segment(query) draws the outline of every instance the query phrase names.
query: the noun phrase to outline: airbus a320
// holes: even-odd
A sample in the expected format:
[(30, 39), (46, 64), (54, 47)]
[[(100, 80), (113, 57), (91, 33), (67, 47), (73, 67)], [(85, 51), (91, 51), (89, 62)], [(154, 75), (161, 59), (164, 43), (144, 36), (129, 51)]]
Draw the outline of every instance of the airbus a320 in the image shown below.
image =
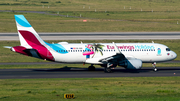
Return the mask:
[(115, 42), (109, 43), (71, 43), (65, 42), (53, 43), (53, 44), (43, 41), (38, 34), (33, 28), (23, 15), (15, 15), (15, 19), (17, 27), (19, 37), (21, 46), (7, 47), (5, 48), (9, 48), (13, 51), (27, 56), (31, 56), (37, 58), (56, 62), (65, 63), (73, 63), (92, 64), (87, 68), (90, 70), (95, 70), (95, 67), (92, 65), (100, 65), (105, 68), (104, 69), (105, 72), (112, 72), (111, 69), (116, 67), (119, 66), (123, 67), (127, 69), (141, 69), (142, 65), (142, 63), (152, 63), (153, 67), (154, 67), (154, 71), (157, 71), (156, 64), (157, 62), (161, 62), (170, 61), (176, 58), (177, 54), (171, 50), (166, 46), (162, 44), (154, 43), (113, 43)]

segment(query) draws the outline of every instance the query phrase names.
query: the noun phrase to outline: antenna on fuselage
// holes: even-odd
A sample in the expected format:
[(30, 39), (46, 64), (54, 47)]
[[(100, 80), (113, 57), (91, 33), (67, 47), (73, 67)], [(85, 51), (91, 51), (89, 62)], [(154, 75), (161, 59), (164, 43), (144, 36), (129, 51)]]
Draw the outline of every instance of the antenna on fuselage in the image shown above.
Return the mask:
[(82, 44), (83, 44), (82, 40), (81, 43)]
[(154, 41), (151, 42), (154, 44)]

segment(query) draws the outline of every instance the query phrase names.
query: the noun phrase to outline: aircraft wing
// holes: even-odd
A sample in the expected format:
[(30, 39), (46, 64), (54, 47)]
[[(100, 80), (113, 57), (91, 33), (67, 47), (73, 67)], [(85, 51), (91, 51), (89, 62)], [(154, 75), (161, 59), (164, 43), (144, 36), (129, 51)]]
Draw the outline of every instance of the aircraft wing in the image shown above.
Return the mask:
[(113, 42), (115, 49), (116, 54), (103, 59), (100, 59), (99, 62), (105, 63), (105, 64), (111, 61), (115, 61), (120, 60), (125, 58), (125, 57), (119, 50), (114, 42)]
[(124, 59), (125, 57), (119, 50), (114, 42), (113, 42), (115, 49), (116, 54), (111, 56), (106, 56), (108, 57), (103, 56), (98, 58), (94, 58), (88, 59), (87, 58), (86, 63), (97, 64), (106, 64), (110, 62), (112, 63), (113, 61), (113, 63), (116, 62), (117, 63), (119, 61)]
[(115, 55), (101, 59), (97, 62), (100, 62), (104, 64), (108, 64), (106, 63), (113, 62), (122, 60), (126, 57), (122, 54), (117, 54)]

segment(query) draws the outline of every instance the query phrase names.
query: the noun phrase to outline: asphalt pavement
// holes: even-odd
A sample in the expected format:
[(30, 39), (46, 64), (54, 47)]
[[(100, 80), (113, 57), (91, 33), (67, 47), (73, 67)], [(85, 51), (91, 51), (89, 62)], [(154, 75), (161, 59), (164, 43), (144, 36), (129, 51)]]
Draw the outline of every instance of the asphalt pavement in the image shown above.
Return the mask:
[[(149, 39), (154, 40), (161, 39), (159, 40), (166, 39), (180, 39), (180, 32), (61, 32), (57, 33), (41, 32), (40, 34), (39, 32), (40, 37), (44, 40), (133, 40), (140, 40)], [(18, 33), (0, 33), (0, 40), (19, 40)]]
[(0, 69), (0, 79), (21, 79), (38, 78), (95, 78), (112, 77), (165, 77), (176, 76), (180, 76), (180, 67), (159, 67), (157, 72), (155, 72), (153, 71), (153, 67), (145, 67), (139, 70), (127, 70), (123, 68), (116, 68), (111, 70), (114, 72), (110, 73), (104, 73), (104, 72), (103, 68), (96, 68), (96, 70), (94, 71), (88, 71), (88, 69), (86, 68), (64, 67), (64, 68), (46, 69)]

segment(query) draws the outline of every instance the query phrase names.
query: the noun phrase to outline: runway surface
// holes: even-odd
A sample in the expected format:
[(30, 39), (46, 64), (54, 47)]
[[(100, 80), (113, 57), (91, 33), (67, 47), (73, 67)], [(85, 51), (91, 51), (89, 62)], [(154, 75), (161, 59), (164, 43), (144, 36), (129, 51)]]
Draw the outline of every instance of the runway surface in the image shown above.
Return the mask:
[[(123, 40), (132, 39), (136, 40), (149, 39), (180, 39), (180, 32), (62, 32), (58, 33), (39, 33), (40, 37), (44, 40)], [(19, 40), (18, 34), (16, 33), (0, 33), (0, 40)]]
[(51, 69), (0, 69), (0, 79), (17, 79), (42, 78), (94, 78), (111, 77), (161, 77), (176, 76), (180, 76), (180, 67), (159, 67), (157, 72), (154, 72), (152, 67), (145, 67), (139, 70), (127, 70), (123, 68), (118, 68), (111, 70), (114, 72), (110, 73), (104, 73), (103, 68), (96, 68), (96, 71), (88, 71), (88, 69), (86, 68), (71, 68), (65, 67), (67, 68)]

